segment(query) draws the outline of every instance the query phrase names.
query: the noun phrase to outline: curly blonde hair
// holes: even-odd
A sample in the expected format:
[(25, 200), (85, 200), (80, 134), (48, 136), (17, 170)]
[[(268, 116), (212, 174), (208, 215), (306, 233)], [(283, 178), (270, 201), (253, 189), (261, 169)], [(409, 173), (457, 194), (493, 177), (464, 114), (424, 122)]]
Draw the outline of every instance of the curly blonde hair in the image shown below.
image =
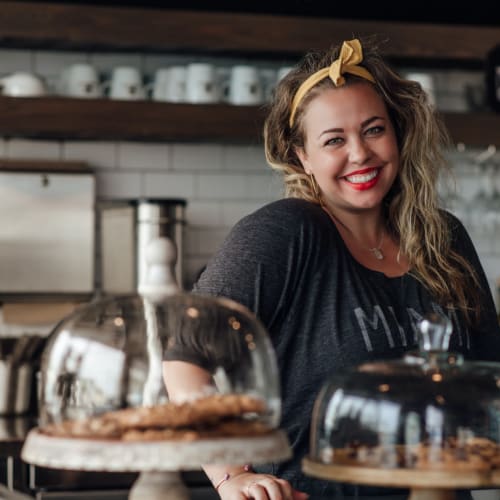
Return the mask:
[[(443, 307), (459, 308), (469, 320), (471, 311), (479, 314), (479, 281), (471, 264), (452, 248), (452, 236), (447, 214), (439, 208), (437, 182), (441, 171), (449, 167), (442, 152), (451, 144), (448, 134), (439, 116), (429, 102), (420, 84), (400, 77), (384, 60), (379, 52), (375, 39), (362, 40), (363, 60), (360, 65), (367, 69), (376, 81), (374, 87), (384, 100), (396, 134), (400, 155), (400, 168), (396, 179), (384, 202), (387, 229), (399, 243), (400, 251), (408, 260), (411, 272), (430, 292)], [(306, 173), (295, 151), (305, 145), (305, 131), (303, 127), (304, 112), (312, 99), (326, 88), (334, 88), (330, 78), (325, 78), (308, 92), (297, 108), (294, 124), (291, 128), (289, 124), (291, 102), (300, 85), (312, 74), (330, 65), (339, 56), (340, 48), (340, 44), (326, 51), (309, 53), (277, 86), (264, 127), (265, 155), (270, 166), (284, 176), (285, 196), (300, 198), (316, 203), (320, 203), (310, 177)], [(345, 73), (346, 85), (360, 81), (359, 77)]]

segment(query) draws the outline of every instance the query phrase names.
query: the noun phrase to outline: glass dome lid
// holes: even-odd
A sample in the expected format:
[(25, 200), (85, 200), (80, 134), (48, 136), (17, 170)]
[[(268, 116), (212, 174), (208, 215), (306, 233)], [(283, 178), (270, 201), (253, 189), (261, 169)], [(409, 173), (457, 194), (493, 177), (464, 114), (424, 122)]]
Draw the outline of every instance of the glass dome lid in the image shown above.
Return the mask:
[[(266, 331), (255, 315), (242, 305), (228, 299), (182, 293), (175, 282), (172, 270), (176, 251), (170, 239), (160, 237), (151, 241), (146, 252), (146, 273), (138, 295), (103, 298), (81, 307), (58, 324), (52, 333), (42, 358), (41, 375), (41, 426), (48, 433), (84, 437), (100, 432), (119, 438), (125, 420), (131, 429), (155, 430), (167, 426), (173, 428), (195, 426), (206, 429), (208, 422), (231, 417), (245, 417), (249, 414), (271, 428), (278, 425), (281, 407), (275, 355)], [(136, 420), (150, 422), (150, 426), (131, 422)], [(182, 418), (171, 416), (183, 412), (187, 414)], [(65, 424), (65, 421), (86, 423)], [(168, 390), (172, 401), (168, 401)]]
[[(451, 328), (451, 322), (436, 315), (430, 315), (420, 323), (419, 351), (410, 353), (400, 360), (363, 364), (334, 377), (324, 385), (313, 409), (309, 456), (305, 461), (305, 468), (315, 476), (322, 465), (357, 467), (361, 474), (362, 468), (453, 471), (449, 478), (457, 482), (456, 471), (493, 471), (500, 468), (500, 364), (464, 361), (461, 355), (447, 351)], [(379, 481), (380, 476), (373, 476), (367, 484), (382, 484), (389, 485), (399, 477), (392, 472), (390, 476)], [(328, 478), (331, 470), (322, 469)], [(406, 485), (407, 474), (400, 485)]]
[(168, 403), (168, 398), (162, 368), (163, 361), (171, 359), (191, 363), (213, 375), (214, 385), (201, 387), (197, 393), (186, 393), (185, 400), (218, 394), (246, 395), (262, 402), (266, 408), (261, 417), (271, 426), (277, 425), (280, 414), (280, 398), (275, 356), (265, 329), (250, 311), (236, 302), (222, 298), (178, 293), (154, 303), (140, 296), (110, 297), (84, 306), (60, 323), (52, 333), (42, 358), (41, 426), (72, 420), (79, 420), (124, 408), (149, 407)]

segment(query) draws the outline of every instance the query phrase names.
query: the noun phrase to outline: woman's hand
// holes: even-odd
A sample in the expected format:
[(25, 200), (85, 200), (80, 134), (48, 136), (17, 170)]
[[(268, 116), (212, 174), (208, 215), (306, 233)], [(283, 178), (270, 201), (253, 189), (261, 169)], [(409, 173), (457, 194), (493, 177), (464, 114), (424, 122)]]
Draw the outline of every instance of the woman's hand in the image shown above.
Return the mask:
[(218, 487), (218, 492), (222, 500), (305, 500), (309, 497), (306, 493), (295, 491), (286, 480), (280, 479), (274, 476), (265, 474), (258, 474), (250, 472), (245, 472), (233, 476)]

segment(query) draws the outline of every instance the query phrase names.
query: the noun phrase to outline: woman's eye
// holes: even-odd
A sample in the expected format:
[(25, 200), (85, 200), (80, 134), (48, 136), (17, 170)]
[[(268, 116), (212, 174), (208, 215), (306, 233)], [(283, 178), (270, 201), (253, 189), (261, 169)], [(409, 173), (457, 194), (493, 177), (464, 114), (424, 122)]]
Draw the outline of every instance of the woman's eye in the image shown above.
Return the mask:
[(386, 129), (382, 126), (376, 126), (368, 128), (365, 133), (368, 135), (377, 135), (383, 132)]
[(343, 139), (339, 137), (329, 138), (325, 143), (325, 145), (337, 145), (342, 143), (343, 141)]

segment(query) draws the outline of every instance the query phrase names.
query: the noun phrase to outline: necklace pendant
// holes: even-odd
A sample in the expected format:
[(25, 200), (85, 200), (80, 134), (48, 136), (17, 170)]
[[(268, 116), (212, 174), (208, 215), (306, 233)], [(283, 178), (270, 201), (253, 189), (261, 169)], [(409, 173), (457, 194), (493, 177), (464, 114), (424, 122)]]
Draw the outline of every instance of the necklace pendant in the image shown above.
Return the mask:
[(384, 256), (380, 248), (371, 248), (370, 250), (373, 254), (377, 260), (383, 260), (384, 258)]

